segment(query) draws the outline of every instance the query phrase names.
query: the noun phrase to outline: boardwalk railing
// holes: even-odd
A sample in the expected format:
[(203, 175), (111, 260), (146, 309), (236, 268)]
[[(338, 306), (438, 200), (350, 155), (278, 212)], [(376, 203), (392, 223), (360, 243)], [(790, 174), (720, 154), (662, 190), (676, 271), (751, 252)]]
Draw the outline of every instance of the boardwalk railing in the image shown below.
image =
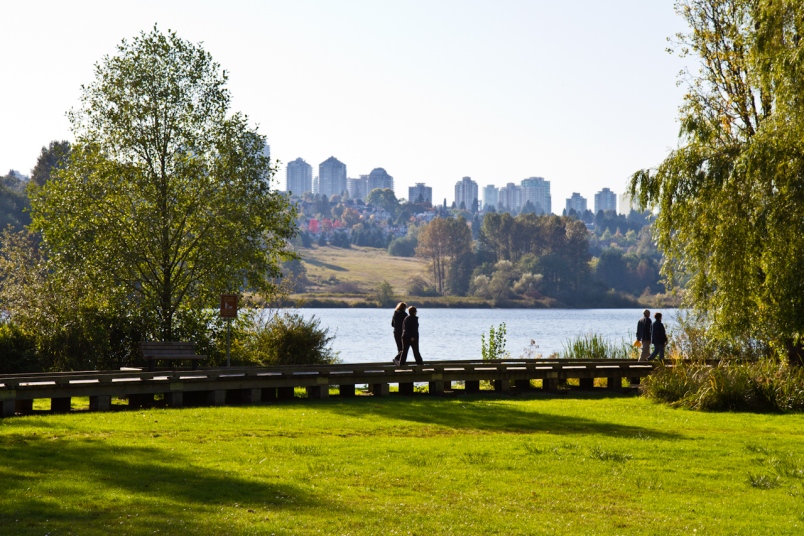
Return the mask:
[(543, 390), (555, 389), (562, 380), (578, 379), (580, 389), (593, 389), (595, 378), (605, 378), (608, 389), (620, 390), (623, 378), (640, 378), (652, 373), (654, 363), (629, 360), (572, 360), (513, 359), (489, 361), (475, 360), (429, 362), (425, 365), (398, 367), (392, 364), (366, 363), (327, 365), (224, 368), (146, 372), (138, 370), (72, 372), (0, 375), (0, 399), (3, 417), (32, 412), (34, 399), (51, 399), (51, 411), (70, 412), (72, 397), (89, 397), (91, 411), (110, 411), (112, 397), (127, 399), (130, 406), (137, 407), (152, 405), (155, 395), (163, 395), (165, 404), (169, 406), (239, 403), (258, 403), (293, 397), (295, 388), (307, 388), (308, 398), (328, 398), (330, 386), (338, 386), (341, 397), (355, 396), (355, 386), (367, 384), (375, 397), (389, 394), (389, 384), (398, 384), (400, 394), (414, 394), (414, 383), (427, 383), (429, 394), (441, 394), (452, 389), (453, 382), (464, 382), (465, 392), (478, 392), (481, 380), (492, 381), (498, 392), (521, 391), (532, 388), (531, 380), (541, 380)]

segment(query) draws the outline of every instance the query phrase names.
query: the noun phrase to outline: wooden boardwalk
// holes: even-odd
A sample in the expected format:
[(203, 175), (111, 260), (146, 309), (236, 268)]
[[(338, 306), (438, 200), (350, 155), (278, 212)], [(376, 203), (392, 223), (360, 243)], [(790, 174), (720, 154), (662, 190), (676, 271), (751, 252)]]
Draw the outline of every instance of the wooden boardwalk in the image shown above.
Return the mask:
[(654, 363), (629, 360), (572, 360), (514, 359), (492, 361), (473, 360), (429, 362), (422, 366), (398, 367), (392, 364), (368, 363), (309, 366), (292, 366), (223, 368), (145, 372), (138, 370), (73, 372), (0, 375), (0, 399), (3, 417), (31, 413), (34, 399), (51, 399), (51, 412), (70, 412), (72, 397), (89, 397), (91, 411), (107, 411), (112, 409), (112, 397), (127, 399), (130, 407), (147, 407), (154, 403), (155, 395), (162, 395), (163, 403), (169, 407), (180, 407), (184, 405), (218, 405), (240, 403), (263, 403), (294, 397), (295, 387), (306, 388), (308, 398), (329, 398), (331, 386), (337, 386), (341, 397), (356, 396), (356, 385), (368, 385), (372, 396), (388, 396), (390, 384), (398, 384), (400, 394), (414, 394), (414, 384), (427, 384), (429, 395), (439, 395), (451, 390), (455, 382), (464, 382), (464, 393), (479, 392), (482, 379), (493, 383), (497, 392), (511, 392), (532, 389), (532, 380), (542, 380), (542, 389), (553, 390), (564, 380), (578, 379), (580, 389), (594, 389), (594, 378), (606, 379), (607, 389), (621, 390), (623, 378), (642, 378), (653, 372)]

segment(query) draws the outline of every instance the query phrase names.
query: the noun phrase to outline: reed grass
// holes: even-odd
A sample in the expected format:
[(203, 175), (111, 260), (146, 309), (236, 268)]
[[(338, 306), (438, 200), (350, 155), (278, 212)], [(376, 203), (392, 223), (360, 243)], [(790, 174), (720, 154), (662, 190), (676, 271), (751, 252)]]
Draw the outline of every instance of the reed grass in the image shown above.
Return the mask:
[(590, 333), (569, 340), (564, 343), (562, 351), (559, 353), (559, 357), (565, 359), (625, 359), (634, 358), (636, 354), (632, 347), (626, 342), (614, 343), (608, 340), (601, 335), (594, 333)]

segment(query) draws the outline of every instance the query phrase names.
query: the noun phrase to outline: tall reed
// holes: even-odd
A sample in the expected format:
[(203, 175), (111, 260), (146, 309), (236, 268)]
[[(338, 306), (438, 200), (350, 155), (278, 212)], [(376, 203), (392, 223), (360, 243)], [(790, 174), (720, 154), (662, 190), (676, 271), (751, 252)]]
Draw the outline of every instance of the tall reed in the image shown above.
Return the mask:
[(635, 352), (629, 344), (622, 342), (618, 344), (609, 341), (601, 335), (594, 333), (589, 333), (566, 341), (563, 345), (563, 350), (559, 353), (559, 357), (563, 359), (627, 359), (635, 357)]

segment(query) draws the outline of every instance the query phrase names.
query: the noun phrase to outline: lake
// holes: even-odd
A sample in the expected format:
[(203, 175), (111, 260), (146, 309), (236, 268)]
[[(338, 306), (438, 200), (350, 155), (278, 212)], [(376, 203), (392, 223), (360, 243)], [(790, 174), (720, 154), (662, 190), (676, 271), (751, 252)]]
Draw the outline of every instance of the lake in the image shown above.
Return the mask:
[[(481, 359), (481, 334), (488, 336), (489, 328), (505, 322), (507, 330), (507, 349), (513, 358), (521, 357), (533, 339), (538, 347), (536, 351), (545, 357), (562, 350), (567, 340), (587, 334), (596, 333), (614, 343), (634, 341), (637, 322), (642, 316), (642, 309), (419, 309), (420, 350), (424, 360)], [(369, 362), (390, 362), (396, 351), (391, 325), (392, 309), (346, 309), (330, 308), (326, 309), (298, 309), (306, 317), (316, 316), (335, 338), (331, 345), (344, 363)], [(667, 333), (674, 327), (677, 310), (663, 310)]]

